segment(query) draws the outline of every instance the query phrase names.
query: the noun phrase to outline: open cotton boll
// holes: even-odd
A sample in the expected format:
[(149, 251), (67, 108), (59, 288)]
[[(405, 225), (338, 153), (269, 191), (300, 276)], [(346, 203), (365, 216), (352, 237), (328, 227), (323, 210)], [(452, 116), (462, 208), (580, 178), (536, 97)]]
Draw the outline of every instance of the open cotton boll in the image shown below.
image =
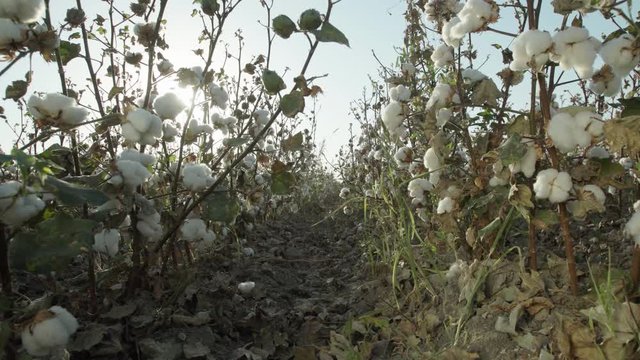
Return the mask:
[(529, 69), (539, 72), (549, 59), (549, 49), (553, 46), (553, 41), (550, 34), (546, 31), (534, 30), (528, 30), (518, 35), (512, 43), (512, 47), (513, 59), (509, 66), (512, 71), (521, 71)]
[(209, 86), (209, 92), (211, 99), (212, 104), (222, 109), (226, 109), (228, 100), (229, 100), (229, 96), (227, 92), (221, 86), (217, 84), (212, 82)]
[(453, 113), (451, 109), (447, 108), (440, 108), (436, 113), (436, 126), (441, 127), (443, 127), (450, 120), (453, 115)]
[(591, 136), (596, 137), (602, 136), (603, 133), (604, 123), (600, 114), (588, 111), (583, 111), (575, 114), (575, 119), (580, 128), (589, 133)]
[(179, 135), (179, 131), (178, 130), (174, 125), (169, 122), (164, 122), (163, 125), (163, 134), (162, 139), (170, 142), (175, 140), (175, 137)]
[(55, 126), (66, 125), (76, 125), (85, 120), (88, 115), (88, 111), (83, 108), (75, 106), (75, 99), (61, 94), (54, 93), (50, 93), (41, 98), (35, 95), (31, 96), (27, 104), (30, 114), (38, 120)]
[(599, 186), (590, 184), (582, 187), (583, 192), (590, 192), (598, 202), (602, 205), (604, 205), (606, 200), (606, 196), (604, 192)]
[(615, 74), (620, 77), (625, 77), (637, 66), (640, 61), (640, 55), (636, 46), (636, 39), (631, 35), (626, 33), (616, 38), (605, 42), (600, 49), (599, 53), (603, 61), (610, 66)]
[(442, 164), (439, 157), (436, 152), (434, 148), (429, 148), (426, 152), (423, 159), (424, 165), (429, 171), (430, 173), (429, 181), (434, 185), (437, 185), (440, 179), (441, 170)]
[(249, 282), (242, 282), (238, 284), (238, 289), (243, 295), (247, 295), (251, 293), (251, 292), (255, 287), (255, 282), (251, 281), (247, 281)]
[(635, 212), (640, 212), (640, 200), (639, 200), (635, 202), (634, 201), (633, 208)]
[(625, 225), (624, 232), (625, 236), (632, 238), (635, 242), (635, 246), (640, 246), (640, 212), (636, 211)]
[(399, 149), (398, 150), (394, 155), (394, 161), (395, 159), (397, 165), (401, 168), (408, 168), (411, 163), (413, 159), (413, 152), (411, 148), (409, 147), (404, 146)]
[(395, 87), (391, 88), (389, 92), (390, 98), (394, 101), (403, 102), (407, 102), (411, 97), (411, 90), (407, 87), (406, 86), (401, 84)]
[(463, 25), (457, 25), (460, 26), (464, 26), (467, 33), (478, 31), (485, 27), (487, 24), (495, 22), (498, 18), (499, 13), (499, 9), (496, 3), (492, 0), (467, 0), (467, 1), (457, 15), (460, 18)]
[(214, 183), (214, 178), (210, 175), (212, 175), (212, 171), (207, 165), (203, 164), (186, 164), (182, 172), (183, 183), (185, 187), (191, 191), (195, 192), (204, 190)]
[(609, 152), (604, 148), (600, 146), (595, 146), (591, 148), (588, 150), (587, 155), (588, 158), (603, 159), (608, 159), (610, 156)]
[(455, 48), (460, 46), (462, 38), (467, 34), (459, 31), (461, 22), (460, 17), (455, 16), (445, 23), (442, 28), (441, 34), (444, 42), (448, 45)]
[(404, 62), (406, 63), (402, 63), (400, 68), (403, 73), (408, 75), (409, 76), (413, 76), (416, 72), (416, 68), (412, 63)]
[(437, 209), (437, 214), (441, 214), (450, 213), (452, 212), (454, 208), (456, 203), (453, 199), (449, 197), (445, 197), (439, 201)]
[(400, 102), (392, 101), (382, 110), (382, 120), (389, 132), (394, 132), (401, 124), (404, 120), (404, 115), (403, 106)]
[(453, 47), (443, 43), (436, 47), (434, 51), (429, 58), (433, 61), (435, 67), (440, 68), (444, 67), (453, 63), (454, 59)]
[(547, 199), (553, 203), (560, 203), (566, 201), (573, 186), (571, 176), (565, 172), (559, 172), (555, 169), (551, 168), (539, 172), (533, 187), (537, 198), (542, 199)]
[(194, 241), (203, 239), (207, 234), (207, 230), (206, 223), (201, 219), (194, 218), (185, 220), (180, 230), (182, 239), (188, 241)]
[(170, 92), (165, 94), (160, 96), (159, 96), (154, 100), (153, 105), (154, 110), (159, 117), (163, 119), (175, 119), (178, 114), (187, 107), (182, 100), (174, 93)]
[[(197, 137), (203, 134), (213, 134), (213, 129), (210, 125), (204, 124), (200, 124), (196, 119), (192, 119), (189, 123), (187, 130), (185, 134), (185, 141), (190, 142), (195, 141)], [(218, 115), (217, 113), (213, 115)], [(214, 117), (212, 115), (212, 120)]]
[(153, 210), (146, 213), (144, 211), (140, 211), (137, 215), (137, 220), (136, 229), (144, 236), (152, 240), (156, 240), (160, 238), (163, 234), (162, 227), (160, 223), (161, 219), (161, 215), (157, 211)]
[(461, 75), (465, 83), (472, 84), (473, 84), (486, 78), (488, 78), (483, 73), (475, 69), (470, 68), (464, 69), (461, 74)]
[(408, 192), (410, 197), (416, 201), (416, 205), (423, 204), (425, 197), (425, 192), (433, 190), (433, 184), (426, 179), (418, 178), (419, 179), (414, 179), (410, 181), (407, 187)]
[(537, 152), (534, 145), (533, 140), (524, 139), (521, 141), (527, 145), (527, 150), (523, 158), (516, 162), (509, 165), (509, 168), (512, 174), (517, 174), (515, 173), (521, 172), (526, 176), (524, 177), (530, 178), (535, 172), (535, 168), (537, 160)]
[(566, 153), (575, 150), (576, 146), (586, 147), (590, 145), (592, 141), (592, 137), (597, 137), (602, 135), (603, 127), (603, 123), (599, 115), (588, 111), (577, 113), (575, 117), (568, 113), (562, 112), (553, 115), (548, 127), (547, 132), (554, 144), (561, 152)]
[(138, 162), (145, 166), (147, 166), (155, 164), (156, 160), (154, 156), (150, 154), (142, 153), (134, 149), (125, 149), (119, 154), (118, 159), (121, 160), (128, 160)]
[(10, 49), (14, 47), (14, 45), (18, 45), (25, 41), (27, 38), (28, 27), (26, 25), (13, 22), (12, 20), (5, 18), (0, 18), (0, 49)]
[(269, 122), (270, 118), (270, 113), (268, 110), (262, 109), (258, 109), (254, 111), (253, 116), (256, 121), (257, 124), (261, 125), (265, 125)]
[(34, 194), (29, 194), (24, 196), (17, 196), (13, 201), (11, 205), (3, 211), (0, 211), (0, 221), (12, 227), (18, 227), (28, 220), (40, 213), (45, 208), (45, 203), (39, 197)]
[(94, 235), (94, 239), (93, 250), (107, 255), (110, 257), (114, 257), (117, 254), (121, 237), (119, 231), (115, 229), (106, 229), (101, 232)]
[(127, 122), (121, 125), (124, 138), (128, 141), (133, 143), (137, 142), (143, 145), (151, 145), (155, 144), (156, 140), (162, 136), (162, 120), (157, 116), (144, 109), (139, 108), (132, 111), (127, 114)]
[(143, 164), (137, 161), (120, 159), (116, 161), (116, 167), (119, 171), (125, 185), (132, 189), (134, 189), (139, 186), (143, 184), (147, 179), (151, 177), (151, 174)]
[(573, 68), (581, 79), (590, 78), (593, 74), (593, 64), (600, 46), (600, 42), (594, 38), (590, 36), (588, 30), (584, 28), (571, 26), (555, 34), (553, 38), (554, 45), (551, 60), (558, 62), (562, 70), (569, 70)]
[(536, 198), (543, 199), (547, 199), (551, 191), (551, 185), (555, 179), (558, 175), (558, 170), (551, 168), (540, 171), (537, 175), (535, 183), (533, 185), (533, 189), (536, 195)]
[(20, 191), (22, 187), (21, 183), (17, 181), (9, 181), (4, 183), (0, 184), (0, 212), (4, 211), (11, 207), (14, 202), (14, 198)]
[[(22, 344), (29, 354), (33, 356), (47, 356), (54, 350), (66, 346), (70, 338), (77, 330), (79, 326), (77, 319), (65, 309), (59, 306), (54, 306), (46, 310), (40, 311), (34, 318), (34, 322), (25, 328), (21, 333)], [(37, 319), (45, 319), (40, 321)]]
[(453, 87), (448, 84), (444, 83), (438, 83), (434, 88), (428, 101), (426, 105), (427, 109), (439, 109), (448, 105), (451, 103), (459, 103), (460, 100)]
[(451, 264), (445, 276), (446, 279), (450, 281), (455, 280), (461, 276), (467, 267), (466, 261), (465, 263), (463, 260), (457, 260)]
[(0, 0), (0, 18), (15, 19), (24, 24), (35, 22), (44, 17), (45, 9), (45, 5), (44, 0)]
[(616, 75), (610, 65), (605, 64), (604, 66), (593, 75), (589, 83), (589, 88), (597, 94), (610, 97), (618, 94), (621, 89), (622, 84), (622, 80), (620, 76)]
[(157, 65), (158, 71), (159, 71), (161, 75), (167, 75), (174, 71), (174, 65), (168, 60), (164, 59)]

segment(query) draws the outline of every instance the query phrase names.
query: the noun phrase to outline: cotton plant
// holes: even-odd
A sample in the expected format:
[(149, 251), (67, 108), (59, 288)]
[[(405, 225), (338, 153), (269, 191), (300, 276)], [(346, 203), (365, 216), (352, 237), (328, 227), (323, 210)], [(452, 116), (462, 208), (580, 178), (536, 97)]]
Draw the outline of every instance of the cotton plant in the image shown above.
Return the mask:
[(27, 104), (29, 112), (34, 118), (37, 123), (59, 127), (74, 126), (82, 123), (87, 117), (89, 112), (85, 109), (76, 105), (76, 99), (61, 94), (53, 93), (48, 93), (42, 98), (35, 95), (31, 96)]
[(522, 71), (531, 69), (536, 72), (540, 72), (549, 59), (551, 50), (553, 46), (553, 40), (551, 36), (547, 31), (535, 30), (527, 30), (516, 37), (512, 43), (511, 47), (513, 59), (508, 67), (514, 71)]
[(23, 184), (17, 181), (9, 181), (4, 183), (0, 184), (0, 222), (12, 227), (16, 228), (20, 226), (30, 219), (39, 214), (45, 207), (44, 201), (31, 191), (33, 190), (23, 186)]
[(581, 111), (573, 115), (568, 112), (559, 112), (552, 117), (547, 130), (549, 137), (560, 152), (567, 153), (573, 151), (579, 146), (585, 148), (592, 144), (593, 138), (599, 138), (603, 133), (604, 122), (599, 114), (588, 111)]
[(94, 243), (92, 249), (97, 252), (104, 254), (110, 257), (114, 257), (118, 253), (119, 245), (121, 238), (120, 232), (116, 229), (104, 229), (104, 230), (94, 235)]
[(537, 175), (535, 183), (532, 185), (537, 199), (547, 199), (552, 203), (561, 203), (568, 200), (573, 186), (573, 183), (570, 175), (566, 172), (560, 172), (555, 169), (551, 168), (540, 171)]
[(71, 336), (77, 331), (79, 324), (76, 318), (65, 308), (58, 306), (53, 306), (48, 309), (40, 311), (26, 327), (20, 333), (22, 345), (29, 355), (39, 357), (43, 357), (51, 355), (65, 348), (69, 341)]
[(186, 104), (173, 92), (168, 92), (160, 96), (156, 97), (153, 103), (153, 108), (156, 114), (162, 119), (170, 119), (174, 120), (177, 116), (179, 114), (186, 108)]
[(126, 117), (126, 122), (121, 125), (123, 137), (130, 143), (138, 143), (142, 145), (154, 145), (158, 139), (162, 137), (162, 121), (159, 117), (144, 109), (139, 108), (129, 112)]
[(205, 190), (215, 182), (215, 179), (212, 175), (212, 170), (205, 164), (186, 164), (183, 169), (181, 173), (183, 184), (187, 189), (193, 192), (197, 192)]
[(550, 55), (551, 60), (559, 63), (559, 67), (563, 70), (575, 70), (581, 80), (589, 78), (593, 75), (593, 65), (600, 47), (600, 41), (590, 36), (588, 30), (582, 27), (571, 26), (556, 33), (553, 37), (553, 49)]
[(453, 47), (452, 47), (444, 43), (436, 47), (430, 57), (433, 62), (435, 67), (439, 68), (443, 68), (447, 66), (452, 65), (454, 61), (454, 56)]

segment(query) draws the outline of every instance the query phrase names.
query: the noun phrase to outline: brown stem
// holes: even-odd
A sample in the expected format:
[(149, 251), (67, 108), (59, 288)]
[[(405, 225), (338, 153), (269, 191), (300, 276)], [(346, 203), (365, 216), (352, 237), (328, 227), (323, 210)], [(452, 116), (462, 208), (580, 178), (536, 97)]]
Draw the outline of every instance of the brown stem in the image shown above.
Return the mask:
[(640, 246), (634, 246), (634, 251), (632, 261), (631, 270), (631, 274), (632, 284), (631, 293), (635, 292), (638, 288), (640, 284)]
[(9, 264), (9, 242), (4, 224), (0, 223), (0, 282), (2, 286), (2, 293), (8, 296), (12, 294), (12, 290), (11, 275)]
[(149, 53), (148, 64), (147, 83), (147, 87), (145, 93), (143, 108), (146, 109), (149, 107), (152, 83), (153, 83), (153, 67), (155, 56), (155, 46), (158, 39), (164, 13), (168, 0), (160, 0), (160, 7), (154, 30), (154, 36), (148, 49)]

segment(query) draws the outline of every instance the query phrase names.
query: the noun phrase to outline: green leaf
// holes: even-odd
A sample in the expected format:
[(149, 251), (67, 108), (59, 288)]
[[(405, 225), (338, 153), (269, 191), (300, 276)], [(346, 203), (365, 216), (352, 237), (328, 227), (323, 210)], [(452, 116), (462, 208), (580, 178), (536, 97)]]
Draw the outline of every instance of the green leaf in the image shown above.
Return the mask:
[(78, 206), (87, 203), (91, 205), (97, 206), (101, 205), (110, 200), (109, 196), (100, 191), (79, 186), (56, 178), (48, 175), (45, 180), (45, 187), (51, 190), (60, 201), (65, 204), (71, 206)]
[(203, 219), (218, 222), (230, 224), (234, 223), (236, 218), (240, 212), (240, 205), (239, 201), (235, 195), (226, 190), (220, 190), (222, 191), (217, 191), (209, 195), (203, 202), (204, 206), (202, 217)]
[(504, 166), (515, 163), (521, 160), (525, 155), (527, 151), (526, 145), (521, 142), (521, 138), (518, 134), (514, 134), (507, 139), (498, 149), (500, 158)]
[(272, 179), (271, 190), (274, 195), (285, 195), (290, 194), (296, 182), (295, 176), (289, 171), (284, 172), (272, 174)]
[(79, 56), (82, 47), (78, 44), (76, 44), (63, 40), (60, 43), (59, 49), (61, 58), (62, 65), (67, 65), (69, 61)]
[(16, 101), (23, 97), (26, 93), (28, 88), (29, 82), (22, 80), (13, 81), (11, 85), (8, 85), (5, 91), (5, 99), (11, 99)]
[(120, 87), (114, 86), (109, 92), (108, 96), (108, 100), (112, 100), (114, 97), (124, 92), (124, 87)]
[(545, 230), (549, 229), (550, 227), (559, 224), (559, 218), (557, 212), (550, 210), (537, 210), (532, 220), (532, 221), (538, 229)]
[(632, 97), (634, 98), (625, 99), (621, 99), (617, 100), (624, 106), (624, 109), (621, 114), (621, 117), (631, 116), (636, 115), (640, 115), (640, 97)]
[(334, 42), (345, 45), (350, 48), (349, 42), (346, 36), (338, 29), (334, 26), (328, 22), (324, 22), (320, 30), (318, 32), (317, 30), (313, 31), (314, 35), (315, 35), (317, 40), (321, 42)]
[(302, 132), (299, 132), (294, 135), (293, 135), (286, 139), (282, 140), (281, 145), (282, 149), (287, 152), (300, 150), (304, 147), (303, 146), (304, 137)]
[(93, 230), (98, 224), (94, 221), (83, 219), (77, 219), (65, 214), (61, 214), (37, 224), (35, 230), (19, 232), (12, 241), (10, 247), (13, 268), (34, 272), (43, 273), (64, 270), (75, 257), (93, 243)]
[(223, 145), (232, 147), (239, 146), (245, 144), (251, 140), (250, 138), (246, 137), (240, 137), (236, 138), (232, 138), (224, 139), (223, 141)]
[(483, 228), (478, 231), (478, 234), (481, 238), (487, 236), (485, 235), (491, 234), (495, 232), (499, 229), (502, 224), (502, 220), (499, 216), (493, 220), (493, 221)]
[(305, 106), (305, 101), (302, 92), (296, 90), (289, 94), (283, 96), (280, 103), (280, 107), (284, 115), (290, 118), (295, 117), (298, 113), (303, 111)]

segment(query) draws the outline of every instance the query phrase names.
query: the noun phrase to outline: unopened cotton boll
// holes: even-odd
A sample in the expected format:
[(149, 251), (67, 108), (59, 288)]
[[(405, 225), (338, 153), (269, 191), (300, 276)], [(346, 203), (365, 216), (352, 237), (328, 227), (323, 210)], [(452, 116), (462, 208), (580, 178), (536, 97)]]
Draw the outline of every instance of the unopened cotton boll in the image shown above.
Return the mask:
[(219, 85), (215, 83), (211, 83), (209, 86), (209, 93), (211, 97), (212, 104), (222, 109), (226, 109), (228, 100), (229, 100), (229, 96), (227, 92)]
[(554, 43), (551, 36), (547, 31), (533, 30), (528, 30), (518, 35), (512, 44), (513, 61), (510, 64), (510, 69), (514, 71), (521, 71), (529, 69), (539, 72), (549, 59), (549, 51)]
[(454, 59), (454, 55), (452, 47), (444, 43), (435, 48), (434, 52), (431, 54), (430, 58), (433, 62), (435, 67), (440, 68), (447, 66), (453, 63)]
[(170, 92), (165, 94), (160, 96), (159, 96), (154, 100), (153, 105), (154, 110), (159, 117), (163, 119), (175, 119), (178, 114), (187, 107), (182, 100), (174, 93)]
[(25, 24), (35, 22), (44, 17), (45, 9), (45, 4), (44, 0), (0, 0), (0, 18), (13, 19)]
[(191, 191), (195, 192), (204, 190), (213, 184), (215, 180), (212, 176), (212, 171), (207, 165), (203, 164), (186, 164), (182, 172), (183, 183), (185, 187)]
[(391, 88), (389, 92), (390, 98), (394, 101), (402, 102), (406, 102), (410, 99), (411, 95), (411, 90), (407, 87), (404, 85), (398, 85), (398, 86)]
[(404, 116), (403, 105), (396, 101), (391, 101), (382, 111), (382, 120), (389, 132), (393, 132), (401, 125), (404, 120)]
[(242, 282), (238, 284), (238, 290), (244, 295), (246, 295), (250, 294), (255, 287), (255, 282), (251, 281), (247, 281), (249, 282)]
[(573, 68), (581, 79), (590, 78), (593, 74), (593, 64), (600, 46), (600, 42), (596, 39), (590, 36), (588, 30), (584, 28), (572, 26), (556, 33), (553, 38), (554, 45), (551, 60), (558, 62), (562, 70), (569, 70)]
[(437, 214), (442, 215), (440, 214), (450, 213), (452, 212), (456, 204), (455, 200), (449, 197), (445, 197), (439, 201), (437, 209)]
[(44, 319), (44, 320), (33, 323), (26, 327), (21, 333), (22, 344), (29, 354), (33, 356), (46, 356), (52, 353), (56, 349), (65, 347), (71, 337), (77, 330), (79, 325), (76, 318), (65, 309), (59, 306), (53, 306), (47, 310), (43, 310), (36, 315), (34, 319)]
[(106, 229), (101, 232), (94, 235), (94, 239), (93, 250), (107, 255), (110, 257), (114, 257), (117, 254), (120, 240), (121, 239), (120, 232), (115, 229)]

